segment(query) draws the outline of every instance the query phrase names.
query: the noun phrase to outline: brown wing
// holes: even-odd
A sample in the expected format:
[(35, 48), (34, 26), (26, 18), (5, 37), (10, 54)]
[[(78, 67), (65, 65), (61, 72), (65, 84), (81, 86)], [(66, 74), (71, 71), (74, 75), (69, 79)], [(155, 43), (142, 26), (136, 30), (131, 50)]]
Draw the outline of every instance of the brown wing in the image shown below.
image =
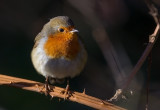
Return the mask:
[(33, 48), (36, 48), (39, 43), (39, 42), (42, 37), (40, 32), (35, 38), (34, 42), (35, 40), (35, 44)]

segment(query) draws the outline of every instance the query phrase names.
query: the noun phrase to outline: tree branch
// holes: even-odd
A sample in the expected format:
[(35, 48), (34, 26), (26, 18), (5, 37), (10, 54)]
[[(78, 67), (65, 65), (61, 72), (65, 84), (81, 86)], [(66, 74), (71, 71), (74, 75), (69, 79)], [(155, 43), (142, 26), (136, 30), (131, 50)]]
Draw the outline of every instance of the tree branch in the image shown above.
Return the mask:
[(151, 51), (159, 35), (160, 31), (159, 17), (157, 8), (155, 7), (153, 3), (152, 4), (150, 0), (145, 0), (146, 3), (150, 11), (149, 13), (151, 14), (156, 24), (156, 27), (152, 35), (149, 36), (149, 42), (141, 57), (140, 58), (132, 71), (127, 79), (127, 80), (122, 88), (124, 89), (128, 87), (128, 86), (132, 80), (143, 64), (147, 57)]
[[(85, 94), (85, 92), (81, 93), (73, 91), (69, 91), (70, 94), (67, 94), (67, 100), (74, 101), (72, 102), (77, 102), (84, 105), (97, 109), (104, 110), (127, 110), (125, 109), (112, 104), (100, 99), (90, 96)], [(20, 78), (13, 77), (5, 75), (0, 74), (0, 85), (6, 85), (15, 87), (27, 90), (41, 93), (45, 93), (44, 84), (39, 82), (29, 80)], [(52, 98), (55, 97), (64, 98), (66, 94), (63, 93), (64, 90), (65, 92), (65, 89), (63, 88), (58, 87), (54, 86), (52, 86), (50, 85), (51, 90), (54, 90), (49, 93), (49, 94)]]

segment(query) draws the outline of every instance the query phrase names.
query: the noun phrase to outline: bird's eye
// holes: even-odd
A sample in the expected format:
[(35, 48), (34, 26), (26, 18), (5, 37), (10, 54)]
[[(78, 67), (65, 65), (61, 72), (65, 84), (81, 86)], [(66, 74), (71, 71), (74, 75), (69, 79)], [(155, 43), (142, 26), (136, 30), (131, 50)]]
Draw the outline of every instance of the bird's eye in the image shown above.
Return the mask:
[(59, 30), (60, 32), (64, 32), (64, 29), (60, 28)]

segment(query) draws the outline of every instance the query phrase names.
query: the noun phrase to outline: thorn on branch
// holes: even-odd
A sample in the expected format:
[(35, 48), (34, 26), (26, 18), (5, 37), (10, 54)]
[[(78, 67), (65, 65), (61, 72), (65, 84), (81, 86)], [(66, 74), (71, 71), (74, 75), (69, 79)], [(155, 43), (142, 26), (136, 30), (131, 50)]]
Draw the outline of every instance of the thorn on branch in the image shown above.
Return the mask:
[(103, 100), (101, 100), (101, 104), (104, 105), (105, 104)]
[(85, 94), (86, 94), (86, 92), (85, 87), (82, 93)]
[(12, 81), (10, 81), (10, 84), (14, 84), (14, 82)]
[(51, 100), (56, 96), (53, 95), (49, 95), (51, 96)]

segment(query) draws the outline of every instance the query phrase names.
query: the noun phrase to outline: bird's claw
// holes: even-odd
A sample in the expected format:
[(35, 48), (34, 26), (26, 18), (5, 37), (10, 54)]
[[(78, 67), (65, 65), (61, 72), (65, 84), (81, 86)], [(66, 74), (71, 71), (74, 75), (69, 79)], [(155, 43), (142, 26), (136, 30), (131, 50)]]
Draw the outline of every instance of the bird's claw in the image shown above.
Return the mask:
[(69, 85), (68, 83), (65, 89), (66, 90), (61, 91), (62, 94), (64, 94), (64, 100), (68, 99), (70, 95), (69, 86)]

